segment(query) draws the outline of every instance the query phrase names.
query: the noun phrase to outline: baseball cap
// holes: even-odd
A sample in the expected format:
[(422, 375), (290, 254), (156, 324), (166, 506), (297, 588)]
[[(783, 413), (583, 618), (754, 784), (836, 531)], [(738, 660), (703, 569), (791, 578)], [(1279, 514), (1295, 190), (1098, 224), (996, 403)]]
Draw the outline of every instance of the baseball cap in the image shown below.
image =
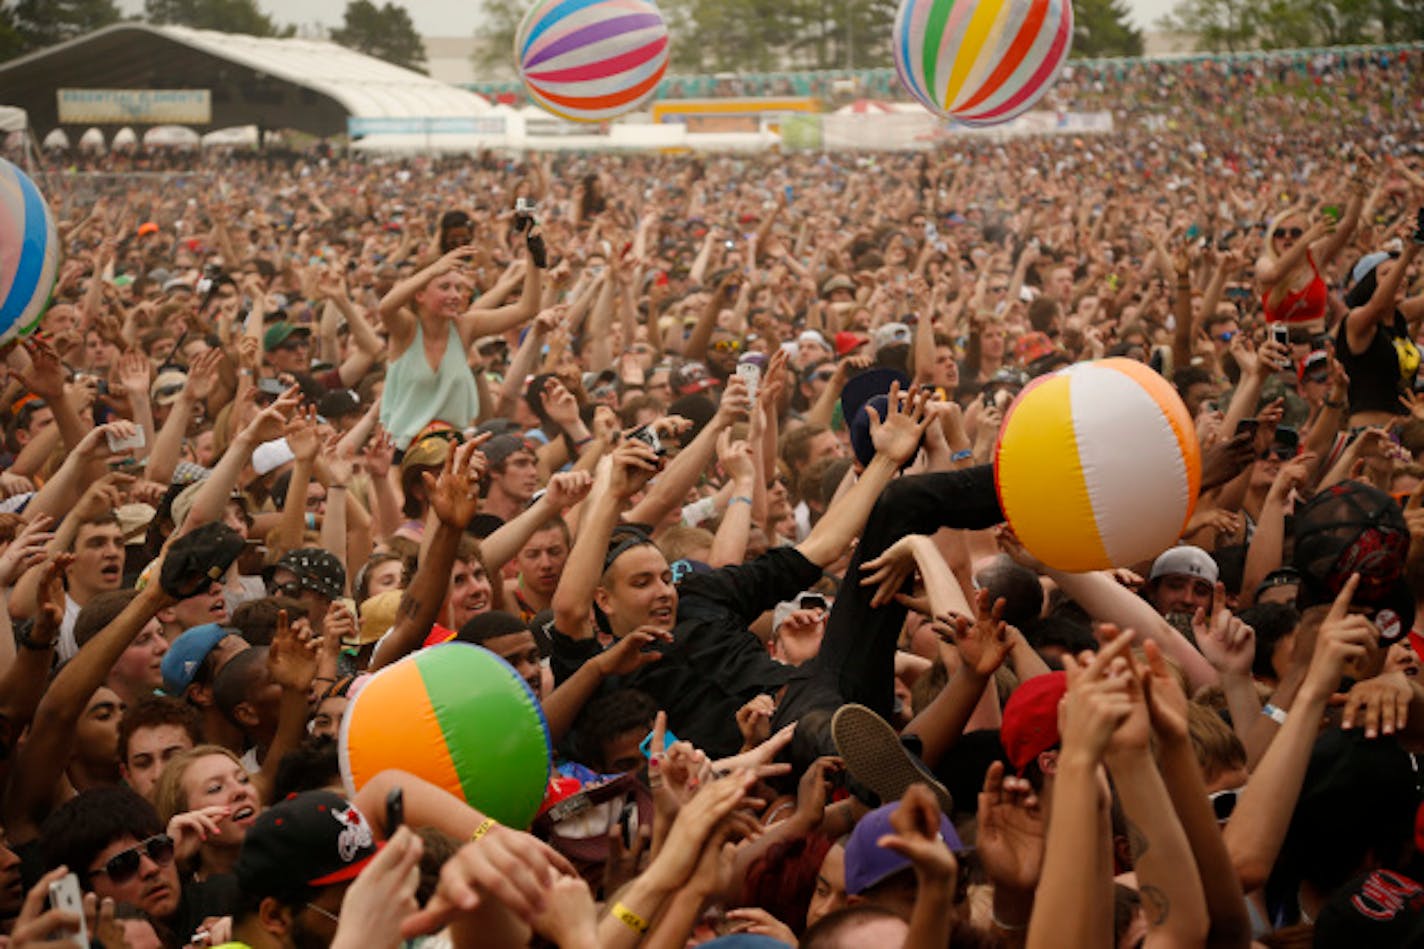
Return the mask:
[(822, 297), (827, 297), (838, 290), (845, 290), (854, 293), (856, 288), (854, 283), (850, 277), (844, 274), (836, 274), (829, 278), (822, 284), (820, 292)]
[(450, 449), (450, 441), (436, 437), (428, 437), (413, 442), (402, 457), (400, 466), (402, 474), (410, 469), (418, 466), (438, 468), (443, 466)]
[(163, 657), (160, 664), (164, 693), (180, 698), (192, 681), (199, 667), (216, 645), (229, 635), (241, 635), (237, 629), (221, 626), (214, 622), (189, 628), (177, 637)]
[(1299, 380), (1304, 381), (1309, 376), (1313, 376), (1312, 381), (1321, 382), (1325, 381), (1328, 376), (1329, 354), (1323, 350), (1314, 350), (1308, 354), (1301, 364), (1298, 375)]
[(712, 376), (704, 364), (700, 362), (687, 362), (674, 371), (670, 380), (673, 390), (680, 395), (691, 395), (714, 387), (718, 385), (716, 378)]
[(841, 399), (842, 415), (846, 421), (855, 458), (863, 465), (868, 465), (876, 454), (870, 434), (869, 415), (865, 410), (867, 406), (874, 406), (882, 422), (886, 416), (888, 405), (888, 394), (895, 383), (899, 383), (901, 391), (906, 391), (911, 383), (908, 377), (894, 369), (883, 368), (869, 370), (858, 375), (849, 380), (842, 391)]
[(1322, 908), (1314, 924), (1313, 945), (1322, 949), (1356, 949), (1361, 946), (1424, 946), (1424, 885), (1396, 871), (1379, 869), (1358, 877), (1337, 892)]
[(343, 596), (345, 587), (345, 570), (340, 561), (334, 554), (320, 547), (307, 547), (293, 550), (282, 555), (274, 566), (284, 568), (295, 574), (303, 587), (329, 599), (335, 600)]
[(242, 893), (249, 898), (300, 896), (304, 891), (354, 880), (380, 849), (368, 822), (354, 805), (332, 791), (318, 790), (298, 794), (263, 811), (245, 836), (235, 870)]
[(806, 329), (798, 336), (797, 343), (804, 343), (818, 346), (828, 351), (832, 351), (833, 348), (824, 335), (818, 331), (813, 329)]
[(844, 356), (848, 355), (867, 343), (868, 339), (863, 334), (847, 331), (841, 331), (834, 334), (834, 347), (837, 356)]
[(912, 332), (909, 326), (902, 322), (888, 322), (875, 329), (872, 336), (874, 352), (878, 352), (890, 346), (902, 344), (907, 345), (911, 343), (913, 338)]
[(1013, 691), (1004, 707), (1000, 732), (1001, 742), (1011, 765), (1019, 773), (1040, 754), (1057, 746), (1061, 740), (1058, 728), (1058, 706), (1067, 689), (1066, 674), (1060, 671), (1036, 676), (1024, 681)]
[(148, 526), (156, 515), (156, 509), (151, 505), (140, 502), (133, 502), (116, 508), (115, 513), (126, 546), (142, 545), (146, 539)]
[[(893, 802), (881, 806), (865, 815), (855, 826), (846, 845), (845, 860), (845, 889), (848, 894), (859, 895), (897, 873), (913, 865), (908, 858), (894, 851), (879, 846), (878, 841), (882, 836), (897, 833), (889, 820), (901, 803)], [(962, 851), (963, 845), (948, 818), (940, 813), (940, 835), (952, 851)]]
[(1045, 333), (1038, 331), (1025, 334), (1019, 338), (1015, 344), (1015, 354), (1020, 364), (1026, 366), (1040, 359), (1054, 354), (1057, 350), (1052, 341)]
[(226, 524), (214, 522), (202, 526), (183, 536), (173, 543), (162, 563), (159, 579), (160, 585), (164, 592), (180, 600), (193, 596), (221, 578), (243, 550), (244, 542), (241, 536)]
[(309, 328), (302, 326), (298, 326), (286, 321), (279, 321), (268, 327), (263, 336), (263, 348), (265, 352), (270, 352), (278, 347), (293, 335), (304, 335), (310, 338), (311, 332)]
[(1360, 573), (1360, 580), (1352, 604), (1372, 610), (1383, 640), (1391, 641), (1409, 629), (1414, 613), (1414, 598), (1404, 573), (1410, 542), (1409, 531), (1401, 506), (1385, 492), (1363, 482), (1346, 481), (1322, 491), (1296, 512), (1294, 523), (1295, 544), (1292, 564), (1302, 576), (1300, 603), (1308, 605), (1331, 602), (1352, 574)]
[[(151, 221), (147, 221), (140, 224), (137, 229), (137, 236), (142, 237), (151, 234), (159, 233), (159, 228), (156, 222)], [(168, 279), (167, 271), (163, 271), (164, 279)], [(152, 272), (149, 276), (153, 276)]]
[(495, 436), (485, 443), (481, 449), (490, 467), (504, 464), (511, 456), (521, 451), (533, 453), (532, 449), (521, 436), (509, 434)]
[(178, 370), (170, 369), (159, 373), (151, 386), (150, 395), (154, 404), (160, 406), (170, 405), (176, 402), (187, 380), (187, 374)]
[(1217, 582), (1219, 575), (1218, 566), (1209, 554), (1201, 548), (1189, 545), (1179, 545), (1164, 552), (1153, 562), (1148, 581), (1154, 581), (1164, 576), (1175, 575), (1188, 576), (1204, 580), (1213, 585)]
[(256, 474), (260, 476), (268, 474), (285, 464), (293, 461), (295, 457), (284, 437), (260, 444), (252, 453), (252, 465)]

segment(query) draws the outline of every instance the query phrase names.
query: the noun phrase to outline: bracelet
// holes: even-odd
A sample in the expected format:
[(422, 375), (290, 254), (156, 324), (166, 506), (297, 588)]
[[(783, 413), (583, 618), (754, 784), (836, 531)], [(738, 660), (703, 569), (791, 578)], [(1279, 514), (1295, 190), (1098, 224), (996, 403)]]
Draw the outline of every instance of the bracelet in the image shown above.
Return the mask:
[(1323, 403), (1326, 408), (1335, 409), (1340, 409), (1344, 408), (1346, 404), (1345, 400), (1334, 401), (1327, 399)]
[(1269, 702), (1262, 707), (1262, 714), (1274, 721), (1279, 725), (1284, 725), (1288, 717), (1288, 712)]
[(348, 485), (344, 483), (336, 483), (327, 485), (327, 491), (335, 490), (339, 489), (344, 490), (348, 488)]
[(1010, 924), (1005, 922), (998, 917), (996, 912), (991, 909), (991, 920), (993, 925), (1002, 930), (1009, 932), (1014, 932), (1025, 931), (1028, 927), (1028, 923), (1018, 924)]
[(953, 452), (950, 457), (951, 462), (958, 462), (970, 459), (973, 455), (972, 449), (964, 449)]
[(642, 383), (636, 383), (624, 382), (622, 385), (625, 390), (633, 389), (640, 390), (644, 390), (646, 386)]
[(46, 642), (42, 642), (34, 639), (30, 636), (29, 631), (18, 631), (16, 634), (16, 640), (19, 646), (26, 649), (39, 652), (52, 650), (57, 646), (58, 638)]
[(617, 919), (639, 936), (645, 934), (650, 927), (647, 921), (620, 902), (615, 902), (610, 914)]
[(745, 503), (750, 506), (754, 503), (750, 497), (743, 495), (737, 495), (730, 498), (728, 502), (728, 509), (735, 503)]
[(470, 837), (470, 842), (477, 842), (483, 837), (495, 826), (496, 822), (493, 818), (486, 818), (474, 831)]
[(581, 439), (573, 440), (573, 447), (576, 449), (588, 444), (593, 441), (593, 435), (588, 435)]

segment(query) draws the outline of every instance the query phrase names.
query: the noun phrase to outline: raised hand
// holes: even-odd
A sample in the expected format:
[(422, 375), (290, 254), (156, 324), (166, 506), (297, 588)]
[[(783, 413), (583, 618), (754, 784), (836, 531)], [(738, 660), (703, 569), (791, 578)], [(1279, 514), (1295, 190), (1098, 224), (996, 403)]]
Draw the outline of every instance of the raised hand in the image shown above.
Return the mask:
[(631, 675), (639, 669), (662, 659), (662, 653), (654, 651), (647, 651), (647, 647), (656, 642), (671, 644), (674, 638), (670, 632), (649, 626), (643, 626), (620, 638), (592, 660), (604, 677)]
[(775, 713), (776, 703), (771, 695), (763, 694), (754, 697), (736, 711), (735, 719), (743, 739), (743, 749), (749, 750), (765, 742), (770, 736), (770, 720)]
[(625, 502), (642, 489), (649, 479), (661, 469), (661, 459), (647, 444), (636, 439), (628, 439), (614, 449), (609, 470), (609, 489), (613, 496)]
[(879, 556), (862, 564), (861, 569), (868, 574), (860, 580), (862, 586), (877, 586), (871, 600), (871, 608), (877, 608), (895, 601), (902, 593), (905, 582), (915, 575), (917, 568), (915, 557), (916, 546), (920, 542), (917, 535), (907, 535), (894, 543)]
[(119, 381), (131, 397), (148, 397), (152, 371), (152, 366), (146, 356), (141, 352), (130, 350), (120, 357), (117, 367)]
[(1317, 633), (1314, 653), (1306, 674), (1305, 685), (1325, 697), (1334, 692), (1347, 665), (1366, 656), (1369, 649), (1377, 643), (1378, 631), (1363, 615), (1349, 613), (1350, 604), (1359, 583), (1359, 574), (1354, 574), (1346, 581)]
[(309, 406), (305, 411), (297, 413), (285, 426), (285, 439), (296, 460), (309, 465), (314, 464), (321, 447), (321, 442), (317, 428), (315, 408)]
[(332, 949), (397, 949), (402, 943), (401, 928), (405, 921), (420, 908), (415, 895), (420, 882), (420, 861), (423, 851), (423, 840), (406, 827), (401, 827), (361, 871), (343, 897), (337, 930), (331, 944)]
[(1414, 697), (1415, 687), (1405, 673), (1396, 671), (1387, 673), (1356, 683), (1345, 696), (1344, 709), (1341, 724), (1342, 729), (1350, 730), (1363, 723), (1366, 738), (1372, 739), (1380, 735), (1391, 735), (1407, 726), (1409, 706)]
[(27, 388), (36, 395), (50, 402), (58, 401), (64, 394), (65, 380), (64, 367), (54, 348), (48, 341), (36, 336), (30, 336), (23, 341), (22, 345), (31, 362), (28, 370), (16, 373)]
[(719, 464), (728, 477), (734, 481), (752, 481), (755, 476), (755, 466), (748, 441), (742, 440), (732, 440), (731, 428), (726, 428), (719, 434), (716, 448)]
[[(12, 587), (26, 571), (44, 562), (46, 555), (45, 547), (55, 536), (49, 529), (54, 521), (47, 515), (39, 515), (24, 525), (15, 537), (0, 555), (0, 587)], [(63, 596), (59, 598), (62, 605)]]
[(558, 473), (552, 476), (546, 489), (545, 495), (551, 505), (560, 512), (567, 510), (585, 499), (592, 489), (594, 478), (589, 472), (580, 470)]
[(1030, 892), (1036, 888), (1041, 873), (1045, 842), (1046, 825), (1045, 816), (1032, 786), (1026, 779), (1008, 774), (1002, 762), (994, 762), (988, 769), (978, 800), (978, 833), (976, 849), (990, 879), (996, 886)]
[(899, 805), (889, 816), (894, 833), (880, 837), (876, 845), (900, 854), (911, 861), (921, 886), (932, 885), (951, 887), (958, 874), (957, 860), (941, 834), (940, 823), (941, 812), (935, 794), (924, 784), (913, 784), (906, 791)]
[(910, 460), (918, 452), (921, 440), (931, 419), (924, 409), (931, 393), (912, 386), (902, 404), (899, 383), (893, 383), (890, 391), (885, 419), (881, 420), (874, 407), (867, 406), (872, 442), (878, 454), (883, 455), (898, 468)]
[(1096, 654), (1088, 652), (1076, 657), (1066, 654), (1063, 660), (1068, 682), (1068, 688), (1059, 713), (1062, 748), (1060, 759), (1095, 764), (1100, 762), (1119, 728), (1127, 721), (1133, 710), (1126, 669), (1114, 668), (1115, 661), (1127, 654), (1131, 635), (1118, 635)]
[(213, 348), (199, 355), (190, 365), (185, 385), (188, 393), (195, 401), (204, 402), (209, 398), (218, 380), (218, 370), (224, 355), (221, 349)]
[(955, 614), (937, 618), (932, 626), (938, 634), (952, 642), (960, 654), (965, 668), (982, 677), (991, 676), (1006, 659), (1012, 645), (1008, 635), (1009, 626), (1001, 619), (1007, 600), (1000, 598), (991, 604), (989, 590), (976, 590), (976, 615), (973, 621), (963, 615)]
[(40, 581), (37, 591), (37, 609), (32, 637), (42, 643), (54, 642), (59, 635), (64, 616), (65, 600), (64, 575), (75, 559), (74, 554), (57, 554), (50, 560)]
[(460, 445), (447, 454), (444, 466), (438, 478), (425, 471), (422, 475), (431, 508), (442, 523), (462, 531), (478, 512), (480, 482), (484, 475), (487, 462), (479, 448), (490, 436), (486, 433)]
[(1193, 620), (1193, 631), (1198, 647), (1204, 656), (1219, 673), (1226, 675), (1250, 676), (1255, 654), (1255, 636), (1253, 628), (1234, 616), (1226, 604), (1225, 584), (1216, 583), (1209, 616), (1205, 608), (1198, 609)]
[(1184, 740), (1188, 737), (1188, 699), (1179, 679), (1168, 664), (1156, 641), (1147, 640), (1143, 646), (1147, 661), (1145, 665), (1138, 666), (1138, 673), (1147, 702), (1152, 729), (1163, 739)]
[(286, 610), (279, 610), (276, 630), (268, 652), (267, 667), (270, 678), (285, 690), (307, 694), (318, 670), (318, 642), (306, 631), (289, 622)]

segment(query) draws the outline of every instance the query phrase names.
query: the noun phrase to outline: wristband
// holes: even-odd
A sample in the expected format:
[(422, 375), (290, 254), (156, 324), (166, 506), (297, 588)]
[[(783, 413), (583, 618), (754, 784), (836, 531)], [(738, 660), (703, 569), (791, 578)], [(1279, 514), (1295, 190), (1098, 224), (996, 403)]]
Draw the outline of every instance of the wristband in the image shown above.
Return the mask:
[(955, 463), (972, 458), (973, 454), (972, 449), (964, 449), (953, 452), (950, 457), (950, 461)]
[(1344, 408), (1346, 404), (1345, 400), (1334, 401), (1327, 399), (1323, 403), (1326, 408), (1335, 409), (1340, 409)]
[(495, 826), (496, 822), (493, 818), (486, 818), (474, 831), (470, 837), (470, 842), (477, 842), (483, 837)]
[(730, 498), (728, 502), (728, 508), (737, 503), (745, 503), (750, 506), (754, 503), (750, 497), (743, 495), (737, 495)]
[(45, 642), (34, 639), (30, 636), (30, 630), (21, 630), (16, 632), (16, 641), (20, 647), (30, 650), (39, 652), (52, 650), (57, 646), (58, 638)]
[(648, 931), (650, 925), (647, 921), (620, 902), (616, 902), (611, 910), (611, 914), (636, 934), (643, 935)]
[(592, 442), (593, 438), (592, 434), (580, 439), (574, 440), (572, 444), (575, 449), (579, 448)]
[(1271, 719), (1279, 725), (1284, 725), (1288, 717), (1288, 712), (1270, 703), (1266, 703), (1262, 709), (1262, 714)]

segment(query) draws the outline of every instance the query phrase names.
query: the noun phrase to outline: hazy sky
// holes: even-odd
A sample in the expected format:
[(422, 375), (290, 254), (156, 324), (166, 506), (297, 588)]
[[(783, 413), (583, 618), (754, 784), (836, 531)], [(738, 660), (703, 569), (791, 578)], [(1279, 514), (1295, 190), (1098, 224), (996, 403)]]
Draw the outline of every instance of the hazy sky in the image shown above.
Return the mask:
[[(478, 21), (480, 5), (478, 0), (404, 0), (404, 5), (410, 13), (417, 29), (424, 35), (433, 36), (471, 35)], [(294, 22), (300, 24), (320, 23), (329, 26), (340, 26), (347, 0), (258, 0), (259, 6), (280, 23)], [(1174, 6), (1174, 0), (1125, 0), (1139, 26), (1149, 26)], [(143, 0), (119, 0), (120, 7), (130, 14), (142, 11)], [(379, 6), (385, 0), (375, 0)]]

